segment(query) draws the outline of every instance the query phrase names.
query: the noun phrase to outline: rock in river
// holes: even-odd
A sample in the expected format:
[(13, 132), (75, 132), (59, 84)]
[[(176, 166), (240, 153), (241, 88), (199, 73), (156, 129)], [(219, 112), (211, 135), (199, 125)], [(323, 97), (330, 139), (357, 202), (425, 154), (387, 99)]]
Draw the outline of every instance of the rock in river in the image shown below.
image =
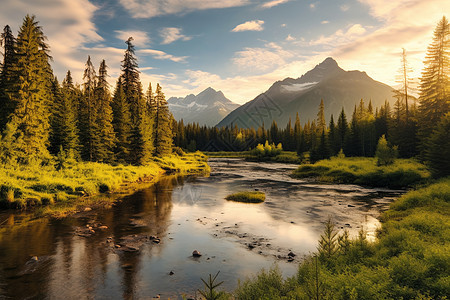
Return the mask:
[(199, 257), (203, 255), (197, 250), (194, 250), (192, 254), (194, 258), (195, 257)]

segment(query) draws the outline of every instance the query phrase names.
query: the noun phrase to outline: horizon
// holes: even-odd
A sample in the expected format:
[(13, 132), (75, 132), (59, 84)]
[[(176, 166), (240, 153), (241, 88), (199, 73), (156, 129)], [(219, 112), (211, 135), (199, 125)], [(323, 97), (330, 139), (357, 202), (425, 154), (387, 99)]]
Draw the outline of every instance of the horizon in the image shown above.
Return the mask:
[[(196, 95), (209, 87), (221, 92), (234, 103), (244, 104), (266, 90), (275, 82), (288, 77), (298, 78), (328, 57), (334, 58), (342, 69), (366, 72), (373, 79), (392, 86), (396, 86), (396, 78), (400, 64), (402, 47), (406, 49), (413, 78), (420, 78), (427, 47), (432, 38), (434, 27), (445, 11), (450, 11), (450, 2), (441, 0), (422, 2), (417, 0), (381, 1), (370, 0), (326, 1), (307, 1), (289, 0), (255, 1), (246, 0), (206, 1), (190, 0), (181, 2), (169, 1), (165, 5), (160, 1), (114, 0), (80, 0), (75, 3), (68, 0), (19, 0), (5, 4), (0, 14), (4, 26), (10, 25), (15, 36), (25, 14), (34, 14), (47, 35), (53, 60), (52, 65), (56, 76), (62, 80), (67, 70), (71, 71), (75, 81), (81, 83), (85, 61), (90, 54), (95, 67), (104, 59), (109, 67), (110, 82), (113, 86), (120, 71), (120, 65), (126, 46), (124, 42), (129, 36), (133, 37), (144, 89), (148, 86), (149, 82), (161, 84), (167, 97), (184, 97), (190, 94)], [(414, 20), (407, 16), (415, 15)]]

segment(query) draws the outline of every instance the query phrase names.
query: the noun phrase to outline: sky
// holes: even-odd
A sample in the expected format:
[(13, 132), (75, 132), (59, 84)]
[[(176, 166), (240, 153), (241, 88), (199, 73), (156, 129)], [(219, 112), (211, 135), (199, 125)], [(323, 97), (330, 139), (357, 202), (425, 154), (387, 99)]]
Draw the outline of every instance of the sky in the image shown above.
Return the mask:
[(443, 16), (450, 17), (450, 0), (223, 0), (3, 0), (0, 16), (0, 27), (9, 24), (16, 36), (25, 14), (35, 15), (48, 39), (53, 60), (52, 65), (55, 73), (61, 81), (67, 70), (71, 71), (76, 82), (81, 83), (85, 63), (89, 54), (95, 67), (104, 59), (109, 67), (110, 82), (113, 86), (120, 73), (120, 64), (126, 48), (125, 39), (133, 37), (143, 85), (160, 83), (167, 98), (173, 96), (181, 97), (192, 93), (197, 94), (208, 87), (223, 91), (230, 100), (242, 104), (252, 99), (269, 88), (274, 82), (288, 77), (297, 78), (331, 55), (343, 69), (364, 71), (374, 79), (395, 86), (400, 66), (402, 48), (406, 49), (412, 77), (420, 78), (427, 47), (432, 40), (434, 28)]

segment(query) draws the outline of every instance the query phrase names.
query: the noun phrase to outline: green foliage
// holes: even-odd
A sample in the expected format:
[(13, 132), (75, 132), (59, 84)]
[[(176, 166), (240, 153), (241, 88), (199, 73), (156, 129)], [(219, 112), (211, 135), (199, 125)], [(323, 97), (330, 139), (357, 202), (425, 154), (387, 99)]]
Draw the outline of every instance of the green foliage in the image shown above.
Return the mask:
[[(153, 128), (154, 134), (154, 143), (155, 147), (154, 154), (157, 156), (161, 156), (166, 155), (172, 152), (172, 148), (173, 140), (171, 124), (171, 116), (170, 112), (168, 108), (168, 104), (166, 100), (163, 92), (161, 86), (157, 83), (156, 93), (155, 91), (154, 101), (151, 101), (151, 111), (154, 118), (154, 124)], [(194, 150), (191, 146), (189, 150)]]
[(251, 203), (260, 203), (265, 201), (265, 194), (264, 192), (256, 191), (245, 191), (241, 192), (237, 192), (227, 196), (226, 199), (229, 200), (240, 202)]
[(338, 238), (337, 234), (338, 234), (335, 228), (335, 224), (332, 221), (331, 217), (329, 217), (325, 225), (325, 229), (319, 240), (318, 251), (319, 255), (323, 256), (324, 258), (329, 259), (335, 254), (338, 249)]
[(105, 60), (103, 60), (100, 65), (97, 85), (95, 89), (95, 97), (98, 104), (98, 111), (96, 120), (100, 142), (95, 149), (95, 156), (97, 161), (102, 162), (110, 162), (114, 161), (114, 148), (116, 139), (115, 138), (115, 134), (112, 122), (113, 120), (113, 113), (111, 105), (111, 96), (109, 90), (109, 84), (107, 81), (107, 68)]
[(384, 135), (382, 136), (381, 136), (378, 142), (376, 151), (375, 156), (377, 159), (377, 165), (380, 166), (385, 166), (393, 164), (398, 155), (398, 153), (397, 146), (391, 147), (389, 147)]
[(431, 136), (430, 137), (428, 142), (428, 146), (425, 152), (427, 161), (433, 172), (436, 177), (441, 177), (450, 175), (450, 113), (447, 113), (441, 120)]
[(420, 149), (423, 157), (428, 147), (429, 139), (435, 127), (439, 122), (442, 116), (450, 111), (449, 92), (448, 86), (450, 86), (450, 25), (448, 20), (444, 15), (437, 25), (435, 30), (432, 42), (429, 46), (424, 64), (425, 66), (421, 76), (419, 103), (420, 101), (419, 112), (419, 127)]
[(375, 158), (344, 158), (332, 157), (331, 159), (320, 161), (314, 164), (309, 164), (301, 165), (298, 169), (294, 171), (294, 176), (300, 178), (314, 177), (322, 181), (329, 182), (352, 183), (364, 185), (397, 188), (413, 186), (430, 179), (430, 173), (425, 165), (411, 159), (397, 159), (392, 165), (386, 166), (378, 166)]
[(120, 77), (117, 82), (112, 104), (113, 114), (113, 125), (116, 136), (115, 153), (117, 158), (120, 163), (129, 162), (130, 141), (131, 137), (131, 121), (129, 105), (124, 92), (122, 82)]
[(274, 143), (270, 144), (266, 139), (266, 141), (264, 145), (260, 144), (257, 145), (254, 149), (250, 151), (250, 155), (256, 156), (256, 157), (260, 159), (277, 156), (281, 154), (283, 149), (281, 143), (279, 143), (276, 147)]
[(229, 297), (226, 293), (222, 291), (218, 292), (216, 289), (221, 285), (223, 284), (223, 281), (217, 283), (216, 280), (220, 272), (220, 271), (213, 277), (210, 273), (208, 281), (205, 281), (202, 277), (201, 279), (205, 287), (205, 290), (199, 290), (199, 292), (205, 299), (206, 300), (212, 300), (229, 299)]
[(13, 85), (10, 96), (15, 105), (14, 112), (9, 116), (6, 130), (1, 143), (1, 155), (3, 161), (16, 161), (20, 163), (27, 164), (35, 161), (47, 163), (50, 158), (50, 155), (47, 149), (49, 137), (49, 115), (48, 100), (52, 98), (50, 87), (53, 77), (51, 68), (49, 64), (48, 46), (45, 42), (45, 37), (41, 28), (35, 18), (28, 15), (24, 18), (23, 23), (19, 31), (16, 48), (17, 60), (13, 69), (16, 74), (17, 78)]

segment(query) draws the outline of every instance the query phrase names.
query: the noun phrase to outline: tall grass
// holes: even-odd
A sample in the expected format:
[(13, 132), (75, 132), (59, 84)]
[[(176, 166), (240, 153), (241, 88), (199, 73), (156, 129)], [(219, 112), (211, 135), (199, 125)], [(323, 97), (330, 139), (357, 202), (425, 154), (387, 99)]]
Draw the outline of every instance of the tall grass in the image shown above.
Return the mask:
[(156, 159), (144, 166), (119, 165), (115, 166), (105, 164), (89, 162), (80, 162), (69, 167), (57, 170), (52, 166), (14, 166), (0, 165), (0, 206), (4, 208), (21, 208), (32, 206), (59, 204), (70, 206), (80, 202), (79, 197), (88, 198), (95, 195), (117, 191), (126, 185), (136, 182), (148, 182), (156, 179), (161, 175), (167, 172), (184, 174), (201, 173), (209, 173), (209, 167), (203, 154), (197, 152), (182, 156), (174, 155)]
[(430, 179), (430, 173), (426, 166), (412, 159), (397, 159), (393, 164), (386, 166), (378, 166), (375, 158), (356, 157), (348, 158), (342, 158), (334, 157), (327, 160), (322, 160), (313, 164), (301, 165), (298, 169), (294, 171), (294, 176), (298, 178), (310, 178), (312, 177), (325, 182), (350, 183), (372, 186), (396, 188), (410, 187)]

